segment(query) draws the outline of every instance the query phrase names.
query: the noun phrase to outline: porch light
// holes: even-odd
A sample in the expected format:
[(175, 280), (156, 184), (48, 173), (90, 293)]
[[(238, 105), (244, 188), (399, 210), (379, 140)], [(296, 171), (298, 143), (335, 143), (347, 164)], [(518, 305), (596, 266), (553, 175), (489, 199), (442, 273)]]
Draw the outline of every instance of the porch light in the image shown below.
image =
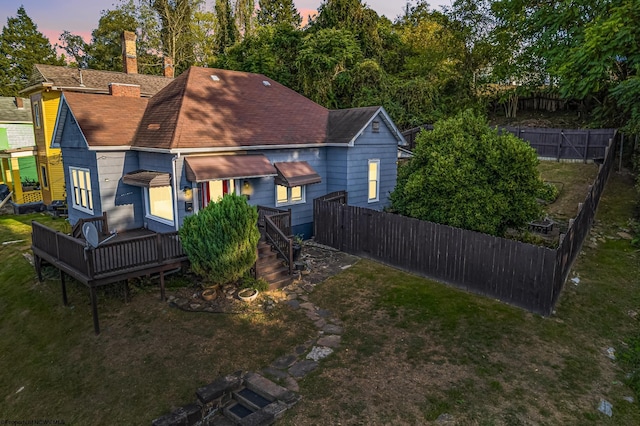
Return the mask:
[(185, 201), (192, 201), (193, 197), (193, 191), (191, 187), (185, 186), (183, 189), (183, 190)]
[(193, 191), (191, 187), (186, 186), (183, 188), (183, 192), (185, 201), (185, 211), (189, 212), (193, 211)]
[(241, 195), (245, 196), (248, 200), (249, 199), (252, 194), (253, 190), (252, 188), (249, 180), (244, 180), (243, 183), (241, 190)]

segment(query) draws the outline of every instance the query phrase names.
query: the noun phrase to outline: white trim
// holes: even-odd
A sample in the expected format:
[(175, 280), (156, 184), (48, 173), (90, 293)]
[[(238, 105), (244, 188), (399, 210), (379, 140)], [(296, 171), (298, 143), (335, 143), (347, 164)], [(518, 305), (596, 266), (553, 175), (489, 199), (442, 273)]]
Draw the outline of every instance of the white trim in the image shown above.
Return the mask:
[(408, 144), (406, 140), (402, 134), (399, 130), (395, 125), (390, 117), (387, 113), (385, 109), (381, 106), (370, 118), (364, 126), (360, 130), (350, 141), (348, 145), (349, 147), (353, 147), (356, 140), (360, 137), (379, 114), (381, 114), (383, 120), (391, 132), (396, 138), (398, 142), (398, 145), (404, 146)]
[[(299, 186), (301, 189), (301, 201), (291, 201), (291, 191), (292, 187), (288, 187), (281, 185), (275, 184), (274, 188), (275, 194), (274, 192), (275, 198), (275, 207), (303, 204), (307, 203), (306, 202), (306, 186), (308, 185), (303, 185)], [(278, 195), (277, 193), (279, 185), (287, 189), (287, 202), (279, 203), (278, 200)]]
[[(379, 201), (380, 187), (380, 159), (369, 159), (367, 166), (367, 195), (368, 203), (374, 203)], [(372, 180), (370, 178), (370, 168), (372, 163), (377, 163), (376, 172), (376, 179), (375, 177), (376, 185), (376, 194), (375, 198), (370, 198), (370, 184)]]
[(54, 130), (51, 141), (50, 148), (54, 148), (61, 149), (59, 142), (54, 147), (54, 142), (57, 138), (58, 131), (62, 131), (61, 127), (64, 125), (60, 125), (60, 114), (64, 105), (62, 104), (66, 105), (67, 113), (71, 114), (82, 136), (86, 148), (90, 149), (88, 142), (73, 112), (66, 101), (64, 93), (62, 93), (60, 101), (58, 108), (58, 112), (56, 116), (56, 121), (54, 126)]
[[(91, 182), (91, 173), (90, 169), (84, 168), (79, 167), (69, 166), (69, 181), (71, 189), (70, 193), (72, 202), (72, 208), (90, 214), (94, 215), (93, 188)], [(76, 199), (76, 187), (73, 180), (73, 170), (80, 172), (86, 173), (85, 178), (85, 187), (78, 186), (78, 188), (87, 192), (87, 201), (91, 208), (83, 206), (77, 202), (80, 201)], [(88, 178), (90, 189), (86, 189), (86, 175)]]
[[(173, 221), (163, 218), (154, 215), (150, 213), (150, 207), (149, 188), (145, 187), (143, 189), (144, 200), (145, 218), (148, 219), (153, 220), (159, 223), (170, 226), (174, 226), (175, 221), (175, 211), (173, 212), (174, 216), (174, 220)], [(176, 196), (172, 193), (172, 199), (174, 200), (172, 204), (175, 206), (175, 200)], [(168, 186), (172, 188), (171, 184)]]

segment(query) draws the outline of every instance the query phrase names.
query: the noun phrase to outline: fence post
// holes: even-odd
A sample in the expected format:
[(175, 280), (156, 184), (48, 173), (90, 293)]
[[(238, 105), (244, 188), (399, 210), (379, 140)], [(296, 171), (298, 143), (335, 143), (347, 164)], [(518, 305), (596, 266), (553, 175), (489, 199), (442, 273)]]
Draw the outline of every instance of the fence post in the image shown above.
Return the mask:
[(585, 143), (583, 159), (583, 163), (586, 164), (589, 145), (590, 135), (590, 130), (587, 130), (587, 132), (585, 136)]
[(558, 135), (557, 152), (557, 160), (559, 163), (561, 155), (562, 141), (563, 136), (562, 129)]

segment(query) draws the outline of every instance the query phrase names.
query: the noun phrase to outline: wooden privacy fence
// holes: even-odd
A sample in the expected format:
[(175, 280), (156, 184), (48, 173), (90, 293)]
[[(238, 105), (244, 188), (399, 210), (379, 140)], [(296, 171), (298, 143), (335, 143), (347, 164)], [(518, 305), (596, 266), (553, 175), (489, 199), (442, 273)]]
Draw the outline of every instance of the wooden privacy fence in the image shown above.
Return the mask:
[(314, 200), (314, 230), (316, 241), (349, 253), (373, 259), (416, 274), (445, 282), (470, 291), (492, 297), (543, 315), (549, 315), (552, 311), (574, 260), (590, 228), (605, 183), (613, 164), (614, 149), (611, 143), (597, 178), (579, 212), (557, 250), (552, 249), (392, 214), (325, 200), (321, 198)]
[[(550, 128), (508, 127), (500, 127), (500, 132), (508, 132), (526, 141), (530, 146), (536, 150), (538, 157), (559, 160), (572, 160), (585, 162), (589, 160), (602, 161), (605, 156), (605, 151), (611, 139), (615, 138), (616, 129), (571, 129), (573, 130)], [(433, 125), (425, 125), (402, 132), (409, 145), (408, 150), (415, 150), (415, 139), (421, 130), (433, 131)]]

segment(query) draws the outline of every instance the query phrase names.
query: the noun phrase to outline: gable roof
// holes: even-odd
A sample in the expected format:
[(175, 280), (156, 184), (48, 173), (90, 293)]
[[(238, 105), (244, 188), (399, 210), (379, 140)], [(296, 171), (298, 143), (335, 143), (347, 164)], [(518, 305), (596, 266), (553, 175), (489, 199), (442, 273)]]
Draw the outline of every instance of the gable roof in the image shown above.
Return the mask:
[(355, 141), (365, 130), (374, 119), (379, 116), (386, 124), (389, 130), (396, 139), (399, 145), (403, 146), (407, 145), (405, 138), (395, 125), (392, 120), (383, 107), (376, 106), (372, 107), (365, 107), (337, 110), (332, 110), (330, 113), (328, 127), (328, 142), (334, 144), (338, 143), (352, 145)]
[(218, 69), (191, 67), (151, 99), (141, 123), (135, 143), (136, 147), (168, 149), (199, 149), (270, 146), (326, 144), (326, 127), (329, 114), (328, 110), (305, 97), (263, 75)]
[(63, 116), (69, 109), (90, 147), (130, 146), (133, 140), (138, 126), (149, 100), (145, 98), (123, 97), (117, 97), (104, 95), (69, 92), (64, 91), (53, 140), (58, 140), (59, 122), (64, 120)]
[(32, 115), (30, 101), (31, 100), (22, 98), (23, 108), (18, 108), (16, 104), (16, 98), (12, 97), (0, 97), (0, 122), (11, 123), (32, 123)]
[[(148, 97), (154, 95), (170, 83), (174, 79), (168, 77), (138, 74), (129, 74), (121, 72), (86, 69), (81, 70), (75, 68), (60, 66), (38, 64), (34, 66), (31, 84), (37, 86), (44, 84), (49, 85), (58, 90), (66, 90), (81, 91), (91, 93), (109, 93), (109, 83), (116, 83), (138, 85), (140, 86), (142, 96)], [(33, 86), (24, 90), (25, 93), (32, 90)]]

